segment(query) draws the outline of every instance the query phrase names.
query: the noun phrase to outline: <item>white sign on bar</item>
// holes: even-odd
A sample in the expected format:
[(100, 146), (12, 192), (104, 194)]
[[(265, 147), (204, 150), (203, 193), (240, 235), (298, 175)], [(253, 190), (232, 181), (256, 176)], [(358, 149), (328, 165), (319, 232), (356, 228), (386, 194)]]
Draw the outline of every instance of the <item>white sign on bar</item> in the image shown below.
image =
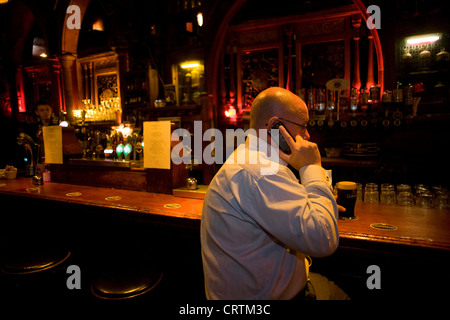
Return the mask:
[(45, 153), (45, 163), (62, 164), (63, 162), (62, 134), (62, 127), (58, 126), (43, 126), (44, 151)]
[(147, 121), (143, 123), (144, 137), (144, 168), (165, 169), (170, 169), (171, 163), (171, 149), (170, 151), (171, 143), (171, 121)]

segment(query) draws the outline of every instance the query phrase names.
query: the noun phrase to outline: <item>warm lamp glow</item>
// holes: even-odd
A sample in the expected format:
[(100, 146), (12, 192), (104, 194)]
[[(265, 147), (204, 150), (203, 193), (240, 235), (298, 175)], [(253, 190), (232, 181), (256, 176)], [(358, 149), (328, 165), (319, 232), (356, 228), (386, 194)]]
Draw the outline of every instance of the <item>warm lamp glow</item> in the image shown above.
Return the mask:
[(47, 54), (44, 52), (40, 54), (40, 57), (45, 58), (47, 58)]
[(121, 125), (113, 127), (111, 128), (113, 129), (118, 133), (120, 131), (125, 139), (130, 135), (132, 134), (133, 130), (133, 129), (128, 126), (124, 126), (122, 123)]
[(201, 12), (200, 11), (197, 15), (197, 20), (198, 26), (202, 27), (203, 25), (203, 16)]
[(428, 35), (423, 35), (411, 37), (407, 38), (406, 44), (409, 46), (413, 46), (418, 45), (434, 43), (440, 39), (440, 35), (436, 34), (426, 34)]
[(75, 118), (81, 118), (82, 116), (82, 112), (84, 111), (79, 109), (75, 109), (71, 111), (73, 112), (72, 113)]
[(181, 68), (185, 69), (192, 68), (196, 68), (200, 66), (200, 63), (197, 61), (189, 61), (185, 62), (181, 64)]
[(104, 24), (102, 19), (100, 18), (94, 22), (92, 26), (92, 29), (98, 31), (102, 31), (106, 30), (104, 28)]
[(231, 118), (236, 118), (236, 110), (233, 106), (229, 106), (227, 110), (225, 112), (226, 117)]
[(0, 0), (0, 4), (5, 4), (9, 2), (9, 0)]

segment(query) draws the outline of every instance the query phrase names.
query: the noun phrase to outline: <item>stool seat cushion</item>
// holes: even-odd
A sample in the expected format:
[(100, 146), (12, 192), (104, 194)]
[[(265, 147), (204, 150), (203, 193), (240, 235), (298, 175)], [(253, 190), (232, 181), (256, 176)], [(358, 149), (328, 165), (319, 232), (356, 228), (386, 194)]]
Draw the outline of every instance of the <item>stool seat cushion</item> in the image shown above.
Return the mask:
[(91, 288), (94, 295), (101, 298), (108, 299), (124, 299), (134, 297), (145, 293), (152, 290), (158, 285), (162, 278), (162, 273), (151, 268), (139, 267), (119, 267), (101, 272), (94, 280)]
[(55, 238), (55, 242), (47, 241), (41, 241), (37, 239), (29, 241), (13, 241), (13, 239), (8, 239), (2, 242), (0, 262), (0, 267), (2, 272), (12, 274), (25, 274), (43, 271), (57, 266), (69, 258), (71, 252), (58, 245)]

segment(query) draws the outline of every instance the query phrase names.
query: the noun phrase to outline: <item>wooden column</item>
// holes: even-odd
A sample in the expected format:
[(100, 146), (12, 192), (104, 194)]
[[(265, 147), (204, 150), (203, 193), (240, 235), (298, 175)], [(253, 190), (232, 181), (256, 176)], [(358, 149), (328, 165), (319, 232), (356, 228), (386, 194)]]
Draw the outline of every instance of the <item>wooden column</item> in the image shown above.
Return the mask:
[(81, 65), (83, 72), (83, 80), (84, 78), (83, 85), (83, 99), (88, 99), (90, 98), (89, 91), (90, 85), (89, 87), (88, 69), (87, 64), (85, 63), (81, 63)]
[(373, 37), (374, 36), (370, 35), (368, 37), (368, 71), (366, 87), (369, 90), (371, 86), (375, 84), (373, 70)]
[(219, 71), (218, 69), (219, 75), (219, 82), (221, 106), (225, 109), (225, 107), (229, 98), (229, 92), (226, 87), (225, 80), (225, 72), (224, 59), (226, 54), (229, 54), (226, 52), (221, 52), (219, 60)]
[(354, 29), (353, 32), (353, 40), (355, 41), (354, 46), (354, 74), (352, 83), (352, 87), (356, 88), (359, 91), (361, 87), (360, 72), (359, 51), (359, 42), (360, 38), (359, 33), (359, 29), (361, 24), (361, 20), (360, 16), (357, 16), (352, 18), (352, 25)]
[(229, 95), (229, 99), (231, 104), (234, 104), (236, 99), (236, 71), (235, 56), (236, 51), (237, 53), (237, 49), (234, 43), (233, 42), (230, 46), (230, 82)]
[(32, 93), (32, 97), (33, 105), (37, 103), (39, 101), (39, 97), (38, 78), (38, 72), (33, 70), (29, 72), (29, 77), (31, 80)]
[(73, 73), (76, 57), (69, 53), (64, 53), (60, 59), (61, 63), (63, 72), (63, 76), (64, 92), (66, 111), (70, 120), (72, 117), (72, 110), (74, 109), (74, 105), (76, 96), (76, 90), (74, 90), (74, 83), (73, 79), (74, 75)]
[(287, 63), (288, 69), (286, 85), (286, 89), (292, 91), (292, 87), (291, 83), (293, 78), (292, 71), (292, 42), (293, 28), (294, 27), (290, 26), (285, 29), (285, 32), (288, 39), (288, 45), (287, 43), (288, 51), (288, 59)]
[(88, 70), (89, 90), (90, 93), (89, 98), (92, 104), (94, 105), (98, 103), (96, 100), (96, 93), (94, 76), (95, 72), (94, 71), (95, 66), (93, 61), (89, 61), (87, 64), (88, 66)]
[[(126, 98), (127, 84), (125, 76), (129, 70), (129, 66), (128, 49), (125, 45), (121, 45), (114, 48), (115, 53), (116, 51), (118, 62), (118, 71), (119, 91), (119, 95), (121, 102), (122, 112), (124, 111), (122, 106), (124, 105), (122, 101)], [(159, 91), (158, 87), (159, 85), (159, 81), (157, 73), (157, 70), (149, 73), (148, 82), (149, 90), (150, 106), (153, 106), (154, 100), (158, 97), (156, 97)], [(154, 76), (156, 81), (151, 81), (150, 75)]]
[(52, 103), (54, 107), (58, 107), (59, 110), (66, 110), (64, 103), (62, 88), (61, 69), (61, 65), (57, 57), (53, 57), (48, 59), (50, 70), (51, 75), (52, 91)]

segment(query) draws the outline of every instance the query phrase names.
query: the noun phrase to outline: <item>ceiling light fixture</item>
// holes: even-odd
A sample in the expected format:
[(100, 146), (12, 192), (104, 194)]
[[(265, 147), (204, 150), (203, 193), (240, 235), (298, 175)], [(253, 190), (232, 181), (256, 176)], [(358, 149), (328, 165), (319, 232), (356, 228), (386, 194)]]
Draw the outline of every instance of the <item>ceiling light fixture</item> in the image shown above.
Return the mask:
[(438, 34), (425, 34), (427, 35), (423, 35), (415, 36), (407, 38), (406, 44), (409, 46), (413, 46), (427, 44), (433, 43), (439, 40), (440, 39), (440, 35)]

